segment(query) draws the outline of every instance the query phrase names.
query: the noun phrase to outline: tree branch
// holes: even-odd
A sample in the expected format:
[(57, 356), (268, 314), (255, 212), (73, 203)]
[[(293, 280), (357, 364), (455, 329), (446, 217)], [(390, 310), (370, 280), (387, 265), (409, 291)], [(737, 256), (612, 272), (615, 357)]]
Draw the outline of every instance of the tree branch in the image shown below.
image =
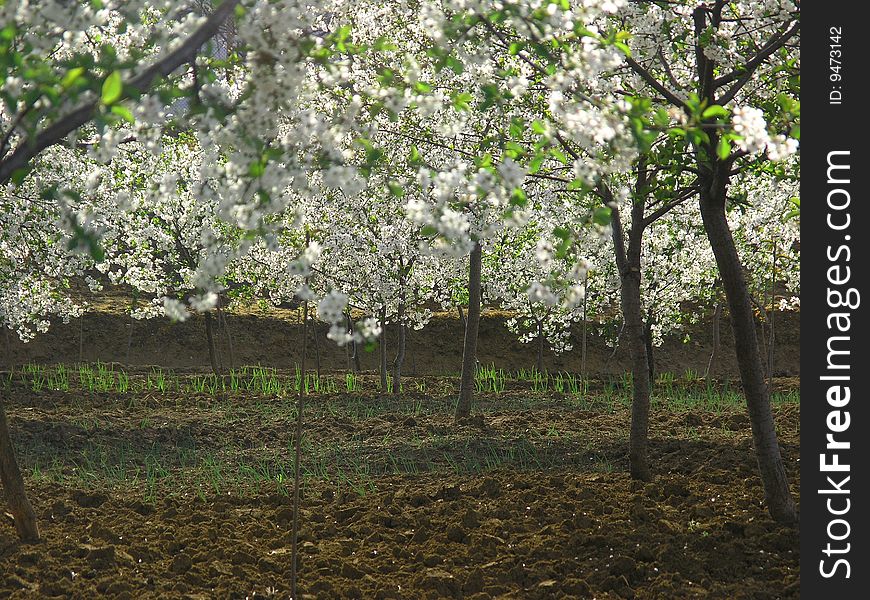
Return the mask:
[[(10, 179), (14, 171), (26, 167), (31, 160), (45, 149), (56, 144), (69, 134), (93, 119), (99, 105), (99, 99), (84, 104), (57, 119), (33, 138), (23, 140), (9, 158), (0, 162), (0, 185), (6, 184)], [(158, 76), (167, 76), (193, 56), (201, 46), (218, 32), (220, 26), (233, 11), (239, 0), (226, 0), (209, 16), (204, 24), (176, 49), (126, 82), (123, 87), (141, 92), (148, 90)], [(130, 94), (124, 93), (120, 100), (128, 98)]]
[(780, 36), (771, 40), (751, 59), (744, 65), (741, 71), (735, 70), (715, 80), (713, 86), (717, 89), (731, 82), (737, 80), (721, 98), (717, 99), (717, 104), (724, 105), (731, 101), (742, 88), (748, 83), (755, 71), (768, 57), (787, 43), (799, 30), (800, 24), (796, 22), (789, 29)]
[(662, 95), (670, 103), (681, 108), (685, 107), (685, 103), (673, 92), (666, 87), (660, 82), (644, 67), (639, 63), (630, 57), (626, 57), (626, 61), (633, 71), (643, 79), (647, 83)]

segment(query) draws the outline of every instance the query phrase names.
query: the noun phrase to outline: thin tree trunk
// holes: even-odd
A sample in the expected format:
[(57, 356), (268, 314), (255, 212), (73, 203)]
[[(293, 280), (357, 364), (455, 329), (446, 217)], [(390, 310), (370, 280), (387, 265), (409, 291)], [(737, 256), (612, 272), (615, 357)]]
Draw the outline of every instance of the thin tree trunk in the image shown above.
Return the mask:
[(2, 390), (0, 390), (0, 475), (7, 503), (14, 520), (19, 537), (24, 542), (37, 542), (40, 537), (35, 513), (26, 495), (23, 479), (16, 458), (9, 431), (5, 411), (5, 403)]
[[(352, 364), (353, 358), (352, 353), (353, 349), (352, 346), (352, 342), (345, 345), (346, 364), (346, 368), (347, 372), (352, 372)], [(348, 321), (346, 314), (345, 317), (345, 324), (347, 329), (351, 336), (353, 335), (353, 330), (351, 325)]]
[(294, 478), (293, 501), (293, 517), (291, 537), (291, 598), (295, 599), (299, 597), (297, 593), (298, 543), (301, 476), (301, 440), (303, 428), (303, 413), (305, 393), (305, 382), (307, 375), (306, 353), (308, 333), (308, 300), (303, 302), (303, 343), (301, 351), (301, 377), (299, 389), (297, 395), (297, 409), (294, 448)]
[(458, 313), (458, 314), (463, 330), (465, 330), (466, 326), (467, 326), (465, 314), (464, 314), (461, 306), (457, 304), (456, 306)]
[(742, 266), (725, 214), (725, 202), (728, 164), (724, 164), (702, 187), (700, 206), (704, 227), (711, 245), (725, 290), (734, 334), (736, 356), (750, 419), (754, 445), (766, 500), (770, 514), (776, 521), (793, 523), (796, 519), (795, 505), (790, 493), (788, 481), (782, 459), (770, 405), (769, 394), (764, 378), (763, 362), (759, 349), (749, 292)]
[(231, 369), (235, 369), (234, 350), (232, 335), (228, 323), (225, 312), (219, 308), (219, 312), (221, 323), (223, 327), (227, 341), (230, 365)]
[(316, 374), (318, 379), (320, 378), (321, 368), (321, 363), (320, 342), (317, 321), (312, 328), (312, 332), (314, 340), (315, 356), (316, 366)]
[(386, 307), (384, 306), (381, 310), (380, 316), (381, 324), (380, 347), (380, 382), (382, 393), (388, 393), (387, 366), (387, 354), (386, 323)]
[(126, 350), (125, 362), (128, 366), (130, 363), (130, 355), (132, 343), (133, 331), (134, 323), (134, 319), (131, 311), (130, 319), (128, 337), (128, 342)]
[(655, 381), (654, 350), (652, 331), (653, 321), (651, 317), (648, 317), (645, 323), (644, 330), (644, 336), (650, 382)]
[[(361, 362), (359, 350), (359, 345), (355, 339), (352, 343), (353, 357), (353, 369), (355, 373), (359, 373), (362, 369), (361, 366)], [(348, 328), (353, 332), (354, 324), (350, 313), (348, 310), (347, 314)]]
[(716, 362), (720, 346), (720, 328), (722, 308), (721, 302), (717, 302), (714, 310), (713, 321), (713, 347), (704, 376), (705, 380), (708, 380), (715, 375)]
[(398, 329), (397, 354), (394, 362), (393, 377), (393, 394), (397, 400), (401, 395), (401, 375), (405, 354), (406, 333), (404, 321), (404, 303), (403, 301), (398, 304), (397, 321)]
[(79, 350), (78, 361), (81, 365), (83, 358), (83, 324), (84, 312), (79, 318), (79, 326), (80, 324), (79, 332), (80, 336), (79, 343)]
[(11, 374), (14, 369), (12, 354), (10, 334), (10, 329), (5, 326), (3, 327), (4, 331), (5, 343), (7, 368)]
[(205, 325), (207, 338), (209, 357), (213, 371), (216, 376), (220, 376), (220, 370), (218, 364), (216, 355), (213, 331), (213, 325), (211, 312), (207, 311), (205, 314)]
[(538, 343), (537, 347), (536, 368), (539, 373), (543, 373), (543, 360), (545, 340), (543, 334), (543, 326), (542, 321), (536, 321), (537, 329), (537, 339)]
[(472, 403), (476, 370), (476, 355), (481, 309), (481, 275), (482, 249), (480, 243), (476, 242), (470, 254), (469, 267), (469, 302), (466, 323), (464, 341), (462, 369), (460, 381), (460, 393), (455, 414), (456, 420), (470, 416)]
[(771, 279), (771, 304), (769, 318), (768, 366), (767, 370), (768, 378), (768, 385), (769, 391), (772, 390), (772, 382), (774, 374), (775, 362), (775, 346), (776, 342), (775, 335), (775, 317), (776, 311), (775, 300), (776, 270), (777, 248), (777, 241), (773, 240), (772, 270)]
[(588, 273), (584, 278), (583, 317), (581, 332), (581, 380), (585, 390), (586, 382), (587, 347), (588, 318), (587, 313), (588, 283)]
[[(641, 259), (644, 207), (643, 198), (636, 198), (632, 210), (632, 223), (629, 233), (628, 248), (625, 247), (624, 233), (618, 208), (612, 209), (614, 251), (621, 280), (621, 301), (624, 324), (623, 335), (628, 344), (631, 362), (632, 382), (632, 408), (629, 447), (629, 465), (632, 478), (644, 481), (652, 480), (648, 457), (648, 441), (650, 394), (650, 373), (641, 300)], [(643, 175), (639, 173), (639, 180)]]

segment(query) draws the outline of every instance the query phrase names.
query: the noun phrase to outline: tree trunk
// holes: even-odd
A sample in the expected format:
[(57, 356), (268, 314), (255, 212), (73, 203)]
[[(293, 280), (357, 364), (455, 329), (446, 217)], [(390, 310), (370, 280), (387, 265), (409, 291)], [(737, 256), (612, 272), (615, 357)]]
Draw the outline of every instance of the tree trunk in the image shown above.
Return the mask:
[(208, 347), (210, 363), (214, 373), (217, 376), (221, 375), (217, 360), (213, 330), (213, 322), (211, 312), (207, 311), (205, 314), (205, 323)]
[[(350, 346), (352, 350), (352, 364), (348, 367), (353, 369), (353, 373), (358, 373), (361, 369), (358, 345), (355, 339), (351, 342)], [(345, 314), (347, 328), (352, 334), (355, 332), (352, 317), (349, 310)]]
[(219, 308), (220, 319), (227, 339), (228, 348), (230, 365), (231, 369), (235, 369), (234, 351), (232, 335), (228, 324), (225, 312)]
[(538, 343), (537, 347), (536, 368), (539, 373), (543, 373), (543, 361), (544, 349), (545, 341), (543, 333), (543, 325), (541, 321), (537, 321), (537, 339)]
[(481, 275), (482, 249), (480, 243), (476, 242), (470, 254), (469, 269), (469, 302), (466, 320), (461, 378), (460, 379), (460, 393), (455, 414), (456, 420), (470, 416), (476, 371), (476, 355), (481, 307)]
[(705, 230), (712, 248), (724, 287), (730, 313), (735, 343), (735, 350), (742, 384), (747, 403), (755, 449), (766, 501), (771, 515), (776, 521), (793, 523), (796, 519), (795, 505), (790, 493), (788, 481), (781, 455), (771, 410), (768, 389), (765, 383), (763, 361), (759, 349), (750, 297), (744, 273), (725, 214), (725, 203), (727, 174), (717, 173), (701, 190), (700, 208)]
[(583, 312), (583, 318), (581, 330), (581, 372), (580, 372), (583, 389), (585, 389), (586, 383), (587, 344), (588, 321), (587, 310), (588, 286), (588, 273), (584, 278), (584, 292), (582, 314)]
[(767, 369), (768, 381), (768, 389), (772, 391), (772, 382), (774, 374), (775, 364), (775, 319), (776, 309), (775, 300), (777, 245), (777, 241), (773, 240), (772, 268), (771, 281), (771, 306), (769, 316), (769, 333)]
[(653, 321), (651, 317), (648, 317), (645, 323), (644, 330), (644, 335), (650, 383), (651, 382), (655, 381), (654, 349), (652, 334), (652, 329)]
[(380, 315), (381, 324), (380, 347), (380, 382), (382, 393), (388, 393), (387, 366), (387, 354), (386, 323), (386, 307), (382, 307)]
[(318, 329), (318, 324), (316, 321), (311, 329), (313, 337), (315, 352), (315, 365), (316, 375), (319, 381), (321, 370), (321, 364), (320, 341)]
[(406, 333), (404, 321), (404, 302), (400, 302), (398, 306), (397, 319), (398, 332), (397, 347), (397, 353), (393, 367), (393, 395), (399, 400), (401, 393), (401, 377), (402, 367), (405, 356), (405, 349)]
[(308, 300), (303, 302), (303, 343), (301, 351), (301, 381), (297, 396), (297, 409), (294, 446), (294, 478), (293, 501), (293, 515), (291, 537), (291, 598), (298, 598), (297, 591), (298, 545), (301, 475), (301, 439), (303, 428), (303, 413), (305, 393), (305, 381), (307, 377), (306, 351), (307, 345), (308, 321)]
[(17, 462), (8, 427), (5, 411), (5, 402), (0, 389), (0, 480), (3, 486), (7, 503), (14, 520), (19, 537), (24, 542), (37, 542), (40, 537), (35, 513), (26, 495), (23, 478)]
[[(7, 326), (3, 326), (4, 331), (6, 354), (7, 369), (11, 372), (14, 372), (14, 367), (12, 355), (10, 335), (10, 330)], [(81, 362), (81, 349), (80, 354), (79, 362)], [(81, 322), (81, 317), (79, 319)]]
[(623, 335), (628, 344), (632, 368), (632, 407), (629, 451), (630, 473), (632, 478), (649, 482), (652, 478), (648, 457), (648, 441), (650, 394), (650, 371), (647, 353), (646, 338), (641, 301), (641, 257), (644, 206), (642, 198), (635, 200), (632, 212), (632, 224), (629, 234), (629, 246), (625, 247), (623, 230), (618, 209), (612, 208), (614, 250), (621, 281), (621, 301), (624, 324)]
[(713, 348), (711, 354), (705, 373), (704, 377), (707, 381), (715, 375), (716, 361), (720, 346), (720, 327), (722, 308), (721, 302), (717, 302), (714, 310), (713, 321)]
[(80, 365), (83, 360), (83, 324), (84, 312), (79, 318), (79, 338), (80, 336), (79, 343), (78, 361)]
[(128, 337), (128, 341), (126, 351), (125, 360), (125, 364), (130, 365), (130, 354), (131, 350), (133, 333), (134, 319), (131, 311), (130, 319)]

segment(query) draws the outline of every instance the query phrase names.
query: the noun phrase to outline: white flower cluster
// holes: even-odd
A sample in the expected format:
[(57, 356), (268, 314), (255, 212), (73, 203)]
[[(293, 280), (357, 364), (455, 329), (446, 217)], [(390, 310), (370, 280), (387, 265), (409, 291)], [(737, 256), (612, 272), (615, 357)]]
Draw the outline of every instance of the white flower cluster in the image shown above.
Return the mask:
[(759, 154), (766, 151), (768, 156), (771, 160), (778, 161), (782, 160), (796, 152), (798, 147), (797, 140), (782, 135), (770, 136), (767, 130), (767, 126), (762, 109), (750, 106), (743, 106), (734, 108), (732, 120), (735, 132), (741, 136), (738, 144), (740, 148), (751, 154)]

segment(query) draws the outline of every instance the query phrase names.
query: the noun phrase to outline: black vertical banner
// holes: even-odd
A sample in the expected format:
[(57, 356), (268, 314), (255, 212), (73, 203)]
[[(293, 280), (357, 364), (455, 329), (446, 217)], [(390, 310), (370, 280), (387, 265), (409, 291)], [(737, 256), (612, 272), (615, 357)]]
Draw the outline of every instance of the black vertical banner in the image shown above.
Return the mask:
[(801, 166), (801, 457), (801, 597), (810, 599), (823, 598), (842, 600), (870, 598), (870, 533), (867, 528), (870, 424), (867, 319), (870, 223), (867, 207), (867, 181), (870, 177), (864, 132), (867, 128), (866, 97), (862, 95), (868, 68), (863, 49), (866, 33), (861, 15), (864, 3), (840, 1), (812, 2), (801, 8), (811, 11), (802, 20), (801, 35), (802, 87)]

